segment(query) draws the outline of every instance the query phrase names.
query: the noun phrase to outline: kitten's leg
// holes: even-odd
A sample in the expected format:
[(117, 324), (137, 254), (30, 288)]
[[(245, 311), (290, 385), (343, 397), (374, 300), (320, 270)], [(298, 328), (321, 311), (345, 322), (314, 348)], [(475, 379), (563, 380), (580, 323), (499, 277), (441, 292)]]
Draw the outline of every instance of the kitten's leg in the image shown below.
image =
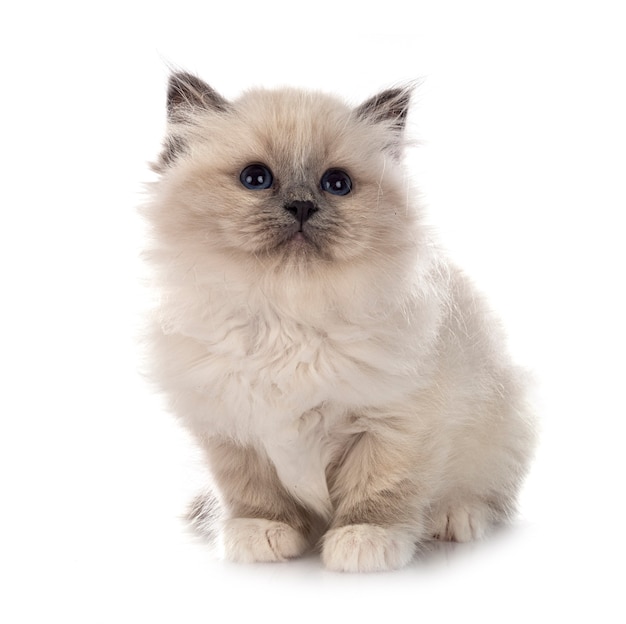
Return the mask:
[(529, 455), (534, 445), (534, 432), (528, 418), (520, 409), (516, 400), (506, 393), (483, 405), (480, 418), (473, 421), (472, 428), (461, 432), (453, 443), (456, 452), (450, 457), (445, 472), (449, 491), (443, 490), (431, 507), (431, 534), (437, 539), (464, 542), (483, 537), (492, 526), (510, 521), (515, 513), (517, 495), (528, 465)]
[(212, 473), (221, 492), (229, 516), (223, 523), (222, 535), (225, 555), (229, 560), (241, 562), (270, 561), (281, 561), (301, 555), (308, 547), (313, 527), (311, 519), (304, 508), (291, 498), (282, 485), (271, 462), (258, 451), (251, 447), (236, 445), (231, 440), (210, 440), (207, 447)]
[(413, 476), (416, 459), (413, 450), (406, 448), (406, 444), (397, 444), (402, 432), (389, 431), (387, 436), (383, 433), (362, 433), (354, 440), (348, 451), (336, 466), (332, 467), (329, 476), (331, 496), (336, 509), (334, 522), (323, 539), (322, 559), (328, 568), (339, 571), (377, 571), (399, 568), (409, 563), (414, 555), (416, 544), (424, 535), (421, 509), (418, 503), (420, 485)]

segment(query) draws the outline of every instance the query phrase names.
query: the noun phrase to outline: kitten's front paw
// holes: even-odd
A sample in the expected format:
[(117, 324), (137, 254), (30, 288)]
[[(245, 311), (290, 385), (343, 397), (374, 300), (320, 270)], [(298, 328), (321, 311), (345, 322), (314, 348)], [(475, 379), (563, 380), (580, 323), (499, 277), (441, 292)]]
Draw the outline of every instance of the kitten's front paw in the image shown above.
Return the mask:
[(287, 524), (280, 522), (262, 519), (246, 518), (234, 518), (226, 521), (223, 528), (223, 543), (226, 558), (232, 561), (245, 563), (258, 562), (274, 562), (296, 557), (304, 553), (308, 546), (307, 541), (303, 535)]
[(324, 536), (322, 554), (322, 560), (328, 569), (337, 571), (354, 572), (365, 572), (382, 571), (396, 569), (407, 565), (412, 559), (415, 549), (414, 539), (406, 532), (396, 528), (384, 528), (379, 526), (367, 524), (345, 526), (331, 530)]

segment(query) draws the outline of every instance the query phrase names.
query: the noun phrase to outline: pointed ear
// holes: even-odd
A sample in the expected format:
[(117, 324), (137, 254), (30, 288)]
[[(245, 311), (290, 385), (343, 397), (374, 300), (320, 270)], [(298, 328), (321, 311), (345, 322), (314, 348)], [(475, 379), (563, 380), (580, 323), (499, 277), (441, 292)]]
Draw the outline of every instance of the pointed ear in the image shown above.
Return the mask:
[(172, 121), (180, 121), (196, 110), (214, 110), (222, 113), (230, 108), (229, 102), (221, 96), (206, 83), (191, 74), (184, 72), (176, 72), (170, 76), (168, 87), (167, 103), (168, 118)]
[(398, 133), (401, 133), (404, 129), (409, 106), (412, 88), (409, 86), (406, 87), (396, 88), (386, 90), (371, 98), (362, 104), (356, 109), (356, 113), (359, 118), (365, 119), (377, 123), (385, 123)]

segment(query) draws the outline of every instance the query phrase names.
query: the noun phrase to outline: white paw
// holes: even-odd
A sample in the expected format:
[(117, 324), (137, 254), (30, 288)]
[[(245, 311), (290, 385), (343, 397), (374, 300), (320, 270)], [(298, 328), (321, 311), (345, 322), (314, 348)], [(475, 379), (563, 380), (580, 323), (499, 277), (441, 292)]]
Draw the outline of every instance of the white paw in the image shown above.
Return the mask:
[(326, 567), (331, 570), (350, 572), (366, 572), (392, 570), (405, 566), (411, 561), (415, 550), (414, 540), (407, 532), (397, 528), (384, 528), (379, 526), (366, 524), (344, 526), (331, 530), (324, 536), (322, 554), (322, 559)]
[(228, 520), (224, 523), (222, 537), (225, 557), (231, 561), (244, 563), (259, 562), (276, 562), (299, 556), (307, 549), (308, 543), (304, 536), (286, 523), (262, 519), (236, 518)]
[(461, 542), (466, 542), (483, 537), (489, 527), (490, 521), (490, 514), (489, 510), (486, 506), (468, 505), (460, 505), (450, 509), (436, 520), (434, 534), (437, 539)]

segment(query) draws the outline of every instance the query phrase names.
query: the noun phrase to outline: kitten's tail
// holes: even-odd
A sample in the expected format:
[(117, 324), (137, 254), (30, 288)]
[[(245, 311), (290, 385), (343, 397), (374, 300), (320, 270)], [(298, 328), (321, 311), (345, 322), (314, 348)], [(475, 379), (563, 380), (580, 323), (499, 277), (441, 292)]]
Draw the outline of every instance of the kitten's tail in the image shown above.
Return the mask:
[(222, 507), (216, 495), (211, 491), (207, 491), (194, 498), (187, 511), (185, 518), (191, 530), (198, 536), (214, 545), (216, 542), (219, 531), (219, 527), (222, 517)]

